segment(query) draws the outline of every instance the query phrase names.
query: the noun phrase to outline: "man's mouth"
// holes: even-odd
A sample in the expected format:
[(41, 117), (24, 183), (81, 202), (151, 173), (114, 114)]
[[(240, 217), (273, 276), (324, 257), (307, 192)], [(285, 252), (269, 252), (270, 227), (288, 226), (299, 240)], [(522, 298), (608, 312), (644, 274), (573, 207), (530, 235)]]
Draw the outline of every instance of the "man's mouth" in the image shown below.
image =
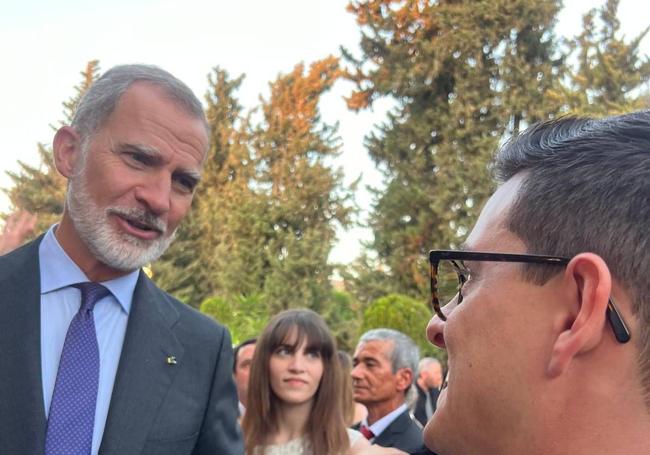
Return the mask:
[(154, 231), (160, 233), (161, 233), (161, 231), (155, 227), (149, 225), (139, 221), (126, 218), (125, 217), (125, 221), (136, 228), (141, 230), (148, 231)]
[(166, 226), (164, 222), (158, 218), (140, 210), (134, 209), (129, 210), (112, 208), (114, 209), (109, 209), (108, 213), (115, 216), (124, 231), (133, 236), (145, 240), (153, 240), (161, 236), (166, 231)]

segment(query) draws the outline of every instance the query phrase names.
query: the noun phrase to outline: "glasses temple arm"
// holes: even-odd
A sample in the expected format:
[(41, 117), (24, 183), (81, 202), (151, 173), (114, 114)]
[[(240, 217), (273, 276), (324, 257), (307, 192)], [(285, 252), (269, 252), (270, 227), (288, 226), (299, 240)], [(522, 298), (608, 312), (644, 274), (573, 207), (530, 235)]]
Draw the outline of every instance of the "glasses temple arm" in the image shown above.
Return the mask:
[(606, 312), (606, 316), (609, 322), (612, 327), (615, 337), (619, 343), (626, 343), (631, 339), (630, 333), (626, 325), (616, 307), (611, 299), (608, 302), (608, 304)]

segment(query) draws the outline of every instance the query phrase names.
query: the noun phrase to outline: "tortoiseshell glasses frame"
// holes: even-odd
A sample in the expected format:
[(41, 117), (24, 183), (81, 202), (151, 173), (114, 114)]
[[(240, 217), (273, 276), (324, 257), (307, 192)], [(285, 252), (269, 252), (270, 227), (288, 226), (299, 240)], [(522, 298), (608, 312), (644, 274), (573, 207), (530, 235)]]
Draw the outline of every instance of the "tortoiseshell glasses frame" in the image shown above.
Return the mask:
[[(564, 257), (528, 254), (518, 254), (449, 250), (431, 250), (429, 254), (431, 295), (431, 306), (434, 313), (443, 321), (447, 319), (442, 310), (438, 295), (438, 270), (441, 259), (449, 262), (458, 276), (458, 290), (457, 297), (459, 305), (462, 301), (462, 287), (469, 278), (467, 269), (464, 265), (464, 261), (475, 261), (498, 262), (521, 263), (566, 266), (570, 260)], [(630, 340), (630, 333), (614, 302), (609, 298), (606, 316), (618, 342), (625, 343)]]

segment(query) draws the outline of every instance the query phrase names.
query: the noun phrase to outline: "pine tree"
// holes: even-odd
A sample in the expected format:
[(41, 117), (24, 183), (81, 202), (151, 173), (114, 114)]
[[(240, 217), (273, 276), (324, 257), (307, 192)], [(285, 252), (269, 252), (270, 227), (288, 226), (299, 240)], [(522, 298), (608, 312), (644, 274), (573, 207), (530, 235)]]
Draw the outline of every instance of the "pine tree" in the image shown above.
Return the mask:
[(619, 0), (607, 0), (602, 7), (592, 9), (583, 16), (583, 31), (571, 41), (571, 49), (577, 60), (577, 68), (569, 76), (561, 91), (566, 103), (565, 112), (601, 117), (607, 115), (613, 115), (648, 108), (648, 88), (647, 83), (650, 78), (650, 59), (646, 56), (639, 56), (639, 45), (646, 36), (650, 27), (626, 42), (621, 32), (621, 25), (617, 15)]
[(344, 49), (344, 58), (354, 66), (348, 76), (358, 86), (348, 99), (349, 108), (356, 109), (368, 107), (378, 97), (391, 97), (397, 104), (377, 131), (366, 137), (366, 146), (370, 155), (384, 175), (385, 187), (376, 191), (369, 223), (375, 237), (368, 248), (378, 256), (372, 270), (360, 268), (352, 272), (358, 276), (382, 274), (391, 291), (424, 298), (428, 285), (425, 256), (429, 248), (459, 246), (476, 219), (480, 206), (493, 189), (487, 165), (500, 140), (525, 124), (545, 117), (558, 108), (546, 94), (554, 89), (553, 79), (562, 69), (562, 55), (556, 55), (552, 29), (560, 2), (552, 0), (449, 1), (427, 2), (413, 1), (370, 0), (353, 2), (348, 6), (362, 28), (361, 58), (357, 59)]
[[(51, 147), (38, 143), (38, 151), (40, 159), (40, 166), (31, 166), (19, 160), (20, 171), (16, 172), (7, 172), (14, 184), (6, 191), (11, 204), (11, 211), (24, 210), (38, 215), (37, 225), (35, 229), (36, 234), (42, 232), (59, 220), (63, 210), (67, 183), (66, 179), (59, 174), (55, 167), (53, 155)], [(82, 79), (80, 83), (74, 87), (75, 94), (64, 103), (63, 120), (59, 122), (59, 126), (70, 123), (78, 103), (85, 92), (99, 76), (99, 63), (96, 59), (87, 63), (85, 70), (80, 73)], [(51, 127), (56, 131), (58, 126)]]
[(230, 298), (258, 293), (261, 285), (259, 275), (255, 273), (258, 254), (255, 249), (260, 240), (256, 207), (260, 206), (259, 198), (250, 187), (254, 172), (254, 168), (248, 148), (246, 132), (248, 121), (242, 114), (243, 109), (234, 95), (243, 81), (244, 75), (231, 79), (226, 71), (216, 66), (208, 78), (210, 87), (206, 96), (207, 107), (206, 114), (211, 131), (210, 148), (201, 182), (194, 197), (191, 211), (179, 230), (178, 236), (166, 254), (154, 264), (154, 277), (161, 286), (187, 303), (198, 308), (202, 301), (211, 296)]
[(266, 197), (265, 217), (269, 227), (267, 241), (256, 246), (265, 259), (263, 292), (273, 312), (292, 307), (308, 307), (318, 311), (329, 297), (331, 289), (328, 278), (332, 270), (327, 259), (334, 242), (336, 222), (344, 226), (349, 223), (351, 191), (343, 186), (341, 169), (332, 169), (329, 161), (339, 153), (339, 141), (336, 135), (337, 126), (324, 124), (320, 119), (318, 104), (321, 95), (330, 88), (340, 74), (337, 58), (330, 57), (312, 64), (306, 72), (302, 63), (287, 75), (282, 75), (270, 85), (271, 93), (268, 100), (262, 100), (261, 112), (264, 120), (253, 131), (253, 145), (257, 170), (256, 189)]

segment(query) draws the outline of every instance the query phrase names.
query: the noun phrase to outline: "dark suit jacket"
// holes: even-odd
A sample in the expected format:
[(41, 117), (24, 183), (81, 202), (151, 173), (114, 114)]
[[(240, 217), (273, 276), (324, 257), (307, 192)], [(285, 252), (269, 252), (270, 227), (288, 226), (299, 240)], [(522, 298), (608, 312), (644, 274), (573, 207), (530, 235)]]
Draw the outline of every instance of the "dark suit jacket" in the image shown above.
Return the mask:
[[(425, 426), (427, 422), (426, 409), (426, 391), (422, 390), (417, 383), (415, 383), (417, 394), (417, 399), (415, 404), (415, 408), (413, 414), (416, 419), (424, 426)], [(436, 409), (436, 404), (439, 394), (439, 390), (435, 389), (428, 391), (431, 398), (431, 400), (434, 413)]]
[[(378, 436), (374, 438), (373, 443), (385, 447), (394, 447), (408, 453), (413, 453), (422, 451), (425, 447), (423, 441), (422, 428), (418, 422), (413, 418), (407, 410), (401, 414)], [(353, 428), (358, 430), (361, 424), (356, 424)]]
[[(238, 414), (236, 392), (231, 374), (232, 352), (229, 334), (223, 327), (161, 291), (141, 271), (136, 287), (100, 450), (101, 455), (122, 455), (243, 454), (243, 447), (237, 419)], [(42, 386), (40, 341), (40, 279), (38, 251), (41, 238), (7, 255), (0, 258), (0, 454), (43, 455), (46, 424)], [(166, 360), (169, 355), (175, 356), (177, 364), (169, 365)]]

